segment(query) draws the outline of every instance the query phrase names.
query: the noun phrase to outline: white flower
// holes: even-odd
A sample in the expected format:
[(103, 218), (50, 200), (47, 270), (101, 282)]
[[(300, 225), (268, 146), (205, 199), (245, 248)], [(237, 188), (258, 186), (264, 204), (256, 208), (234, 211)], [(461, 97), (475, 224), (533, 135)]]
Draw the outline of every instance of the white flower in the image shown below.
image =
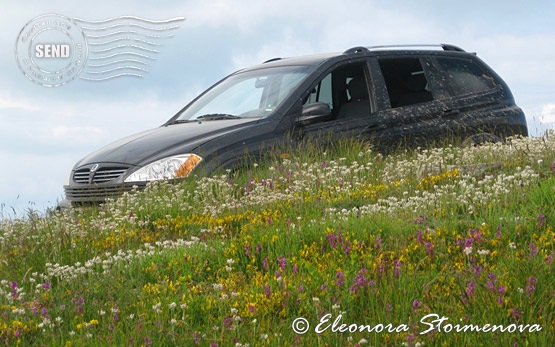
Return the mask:
[(463, 249), (463, 253), (468, 256), (469, 255), (473, 252), (473, 248), (471, 247), (466, 247)]

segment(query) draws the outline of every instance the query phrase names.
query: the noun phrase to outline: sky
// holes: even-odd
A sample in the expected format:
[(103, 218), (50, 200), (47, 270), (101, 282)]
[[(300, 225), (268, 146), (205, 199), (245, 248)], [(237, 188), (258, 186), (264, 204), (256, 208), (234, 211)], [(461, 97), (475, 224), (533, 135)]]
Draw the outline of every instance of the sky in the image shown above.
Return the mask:
[[(75, 162), (91, 152), (122, 137), (161, 125), (203, 90), (235, 70), (273, 58), (327, 52), (340, 52), (354, 46), (397, 44), (450, 43), (477, 54), (507, 82), (518, 104), (526, 113), (530, 133), (536, 137), (555, 127), (555, 31), (555, 2), (548, 0), (530, 2), (522, 0), (484, 1), (409, 0), (307, 1), (302, 0), (260, 1), (245, 0), (197, 1), (178, 0), (137, 2), (128, 0), (118, 1), (99, 0), (83, 2), (28, 0), (21, 2), (0, 0), (2, 11), (0, 15), (0, 47), (5, 54), (0, 55), (0, 191), (0, 217), (23, 215), (29, 210), (42, 210), (54, 206), (63, 199), (63, 185)], [(68, 18), (95, 21), (132, 16), (155, 21), (184, 18), (172, 23), (179, 26), (171, 30), (172, 37), (165, 38), (139, 77), (132, 76), (93, 81), (76, 78), (67, 84), (56, 87), (44, 87), (27, 78), (18, 65), (16, 42), (24, 27), (38, 16), (54, 14)]]

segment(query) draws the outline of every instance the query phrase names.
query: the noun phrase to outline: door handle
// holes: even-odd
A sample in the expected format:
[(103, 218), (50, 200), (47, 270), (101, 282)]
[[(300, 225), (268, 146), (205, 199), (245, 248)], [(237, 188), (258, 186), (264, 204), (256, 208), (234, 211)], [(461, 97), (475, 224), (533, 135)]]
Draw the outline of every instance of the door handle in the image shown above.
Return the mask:
[(443, 116), (446, 117), (451, 117), (458, 116), (460, 114), (460, 110), (458, 109), (448, 109), (443, 111)]

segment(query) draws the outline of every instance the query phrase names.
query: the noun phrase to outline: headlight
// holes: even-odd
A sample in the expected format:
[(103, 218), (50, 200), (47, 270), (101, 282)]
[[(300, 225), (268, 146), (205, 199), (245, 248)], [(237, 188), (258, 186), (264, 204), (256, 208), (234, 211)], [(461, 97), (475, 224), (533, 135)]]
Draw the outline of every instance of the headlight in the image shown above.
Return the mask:
[(187, 177), (190, 173), (202, 159), (201, 157), (194, 154), (185, 154), (166, 158), (156, 161), (145, 166), (135, 172), (125, 179), (125, 182), (135, 182), (154, 181), (166, 179), (182, 178)]

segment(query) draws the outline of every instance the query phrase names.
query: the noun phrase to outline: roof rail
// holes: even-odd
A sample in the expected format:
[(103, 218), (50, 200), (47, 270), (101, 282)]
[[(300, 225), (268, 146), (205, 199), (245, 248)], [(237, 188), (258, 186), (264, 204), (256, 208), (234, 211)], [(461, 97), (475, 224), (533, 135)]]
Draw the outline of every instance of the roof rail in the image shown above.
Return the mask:
[(367, 47), (359, 46), (355, 47), (353, 47), (343, 52), (343, 54), (352, 54), (364, 52), (368, 52), (369, 50)]
[(263, 64), (275, 61), (281, 60), (283, 58), (277, 57), (275, 58), (274, 58), (264, 61)]
[(440, 48), (446, 51), (452, 51), (465, 52), (463, 49), (457, 46), (449, 44), (405, 44), (403, 45), (383, 45), (364, 47), (360, 46), (351, 48), (345, 51), (344, 54), (350, 54), (355, 53), (366, 52), (374, 50), (387, 49), (415, 48), (429, 48), (431, 47), (436, 48)]
[(441, 47), (446, 51), (455, 51), (464, 52), (466, 51), (457, 46), (449, 44), (441, 44)]

